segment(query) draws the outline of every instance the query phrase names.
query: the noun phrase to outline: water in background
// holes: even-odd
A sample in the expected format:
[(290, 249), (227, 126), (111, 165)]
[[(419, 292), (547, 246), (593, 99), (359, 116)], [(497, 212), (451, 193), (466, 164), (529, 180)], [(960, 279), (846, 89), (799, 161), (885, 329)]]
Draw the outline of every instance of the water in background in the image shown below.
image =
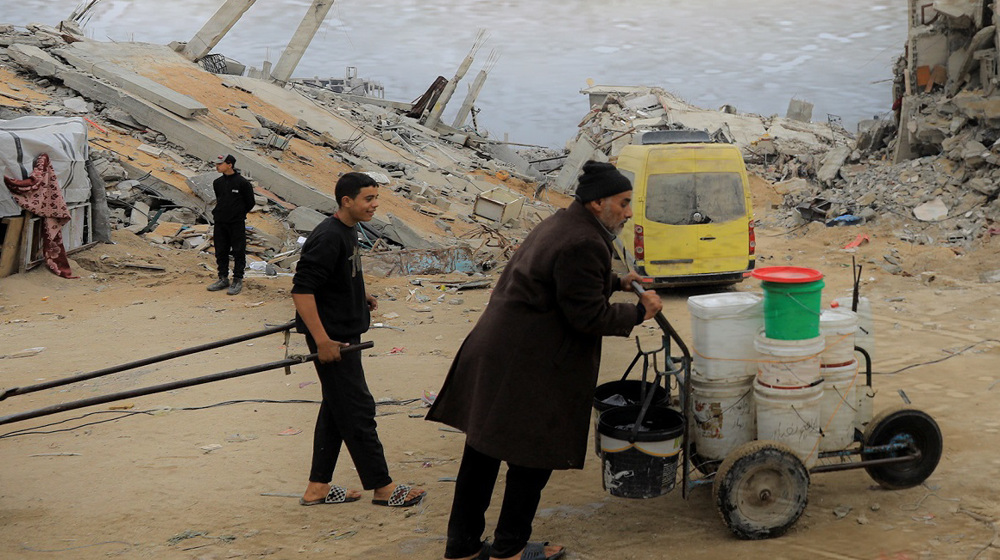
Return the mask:
[[(347, 66), (357, 66), (359, 77), (382, 82), (388, 99), (414, 101), (440, 75), (450, 79), (472, 46), (480, 28), (491, 34), (454, 96), (442, 122), (450, 124), (472, 80), (494, 48), (500, 57), (478, 99), (480, 129), (514, 142), (560, 147), (576, 135), (578, 123), (588, 111), (587, 97), (578, 92), (588, 84), (659, 86), (698, 106), (713, 109), (728, 103), (743, 112), (784, 115), (792, 97), (814, 103), (814, 121), (836, 114), (851, 131), (859, 120), (889, 110), (893, 61), (902, 53), (906, 35), (906, 5), (898, 0), (815, 0), (805, 3), (780, 0), (568, 0), (562, 3), (536, 0), (337, 0), (293, 76), (343, 77)], [(100, 40), (130, 40), (162, 44), (190, 39), (224, 0), (102, 0), (84, 27), (89, 37)], [(258, 0), (214, 50), (258, 69), (265, 59), (276, 62), (311, 2), (307, 0)], [(0, 23), (23, 25), (32, 22), (54, 25), (78, 6), (78, 0), (0, 0)]]

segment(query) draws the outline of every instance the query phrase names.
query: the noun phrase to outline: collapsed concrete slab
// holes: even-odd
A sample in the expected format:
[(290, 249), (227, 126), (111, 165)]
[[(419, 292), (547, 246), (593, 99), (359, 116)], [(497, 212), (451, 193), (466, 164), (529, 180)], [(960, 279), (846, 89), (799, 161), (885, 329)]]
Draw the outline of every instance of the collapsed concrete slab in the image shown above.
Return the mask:
[(96, 77), (107, 81), (126, 91), (167, 110), (174, 114), (186, 119), (208, 113), (208, 108), (197, 100), (163, 86), (145, 77), (120, 67), (98, 56), (86, 52), (86, 43), (72, 43), (69, 48), (55, 49), (54, 54), (63, 58), (73, 66)]

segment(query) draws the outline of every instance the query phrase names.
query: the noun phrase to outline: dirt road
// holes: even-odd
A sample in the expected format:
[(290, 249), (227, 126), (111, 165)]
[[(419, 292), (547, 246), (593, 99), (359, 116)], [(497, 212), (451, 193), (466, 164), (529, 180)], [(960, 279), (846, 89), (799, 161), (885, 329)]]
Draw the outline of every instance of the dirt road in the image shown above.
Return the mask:
[[(403, 330), (373, 329), (366, 338), (377, 344), (364, 358), (370, 384), (380, 404), (379, 428), (395, 479), (427, 488), (428, 498), (412, 511), (381, 508), (364, 501), (335, 506), (301, 508), (296, 498), (305, 487), (319, 390), (311, 365), (294, 366), (290, 375), (275, 371), (0, 426), (0, 556), (7, 558), (439, 558), (464, 436), (423, 420), (422, 395), (439, 388), (452, 357), (489, 298), (488, 289), (445, 295), (429, 282), (418, 288), (406, 278), (368, 280), (382, 303), (376, 320)], [(813, 476), (805, 516), (783, 538), (752, 542), (736, 540), (723, 526), (707, 487), (696, 488), (686, 502), (678, 492), (648, 501), (613, 498), (602, 490), (600, 462), (590, 457), (585, 470), (556, 472), (543, 496), (534, 537), (568, 546), (570, 559), (749, 558), (791, 559), (810, 558), (851, 559), (1000, 558), (996, 473), (1000, 471), (1000, 431), (997, 285), (978, 283), (978, 272), (1000, 268), (996, 242), (961, 256), (946, 248), (915, 247), (896, 240), (891, 225), (831, 228), (816, 224), (790, 232), (763, 227), (758, 230), (759, 264), (815, 267), (825, 273), (824, 303), (850, 292), (852, 256), (863, 266), (861, 291), (874, 305), (876, 411), (900, 402), (899, 389), (940, 423), (945, 442), (944, 459), (924, 486), (902, 491), (881, 491), (862, 470)], [(0, 280), (0, 356), (44, 346), (36, 355), (0, 359), (0, 385), (23, 386), (254, 331), (291, 319), (290, 278), (248, 278), (244, 293), (236, 297), (204, 291), (212, 277), (210, 256), (161, 249), (123, 232), (115, 232), (116, 245), (101, 245), (73, 257), (78, 280), (63, 280), (42, 269)], [(274, 336), (56, 389), (9, 398), (0, 404), (0, 415), (281, 359), (285, 339)], [(601, 380), (619, 377), (635, 352), (634, 339), (606, 339)], [(684, 337), (691, 337), (686, 297), (709, 289), (664, 292), (667, 316)], [(334, 480), (356, 488), (358, 479), (345, 455)], [(765, 217), (775, 196), (757, 182), (758, 216)], [(880, 266), (886, 253), (901, 261), (904, 274), (888, 274)], [(871, 240), (852, 252), (840, 249), (864, 232)], [(651, 321), (634, 332), (649, 341), (657, 341)], [(127, 266), (138, 261), (166, 266), (162, 273)], [(301, 335), (292, 335), (290, 352), (306, 353)], [(760, 291), (756, 280), (748, 280), (734, 289)]]

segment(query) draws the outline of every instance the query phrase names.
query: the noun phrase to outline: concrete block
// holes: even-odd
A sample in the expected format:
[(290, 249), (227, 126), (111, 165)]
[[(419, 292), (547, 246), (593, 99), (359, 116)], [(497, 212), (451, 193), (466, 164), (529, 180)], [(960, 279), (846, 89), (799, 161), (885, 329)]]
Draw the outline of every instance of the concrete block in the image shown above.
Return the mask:
[(195, 116), (208, 113), (208, 108), (193, 98), (179, 93), (143, 76), (130, 71), (100, 57), (72, 48), (75, 43), (66, 48), (57, 49), (53, 52), (65, 59), (76, 68), (89, 72), (96, 77), (108, 81), (125, 90), (184, 118), (191, 118)]
[(7, 53), (16, 61), (23, 66), (32, 68), (35, 73), (43, 77), (50, 77), (55, 76), (58, 70), (66, 69), (66, 66), (41, 49), (35, 46), (22, 44), (14, 44), (7, 48)]
[(318, 225), (327, 218), (327, 216), (310, 208), (300, 206), (291, 211), (285, 220), (290, 224), (292, 228), (299, 232), (310, 232)]
[(218, 172), (202, 173), (189, 178), (185, 182), (195, 195), (206, 202), (212, 204), (216, 201), (213, 185), (214, 180), (220, 176)]
[(141, 152), (145, 153), (154, 157), (159, 157), (163, 152), (163, 150), (147, 144), (140, 144), (136, 149)]
[(134, 204), (129, 217), (130, 225), (139, 227), (139, 230), (148, 224), (148, 215), (150, 211), (149, 205), (137, 200)]
[(817, 180), (823, 184), (828, 184), (835, 180), (841, 168), (852, 151), (848, 146), (838, 146), (829, 152), (824, 159), (822, 165), (817, 173)]
[(803, 122), (811, 122), (813, 108), (813, 104), (806, 101), (793, 98), (790, 100), (786, 115), (786, 118)]

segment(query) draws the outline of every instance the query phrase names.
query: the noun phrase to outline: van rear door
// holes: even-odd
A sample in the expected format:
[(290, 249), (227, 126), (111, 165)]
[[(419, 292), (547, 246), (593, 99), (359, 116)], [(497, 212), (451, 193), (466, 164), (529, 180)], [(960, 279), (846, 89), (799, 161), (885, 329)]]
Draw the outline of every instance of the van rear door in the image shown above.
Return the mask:
[(745, 270), (748, 262), (748, 221), (743, 177), (737, 171), (706, 171), (703, 166), (699, 171), (656, 173), (647, 176), (644, 222), (645, 252), (645, 269), (648, 276), (666, 276), (691, 275)]

